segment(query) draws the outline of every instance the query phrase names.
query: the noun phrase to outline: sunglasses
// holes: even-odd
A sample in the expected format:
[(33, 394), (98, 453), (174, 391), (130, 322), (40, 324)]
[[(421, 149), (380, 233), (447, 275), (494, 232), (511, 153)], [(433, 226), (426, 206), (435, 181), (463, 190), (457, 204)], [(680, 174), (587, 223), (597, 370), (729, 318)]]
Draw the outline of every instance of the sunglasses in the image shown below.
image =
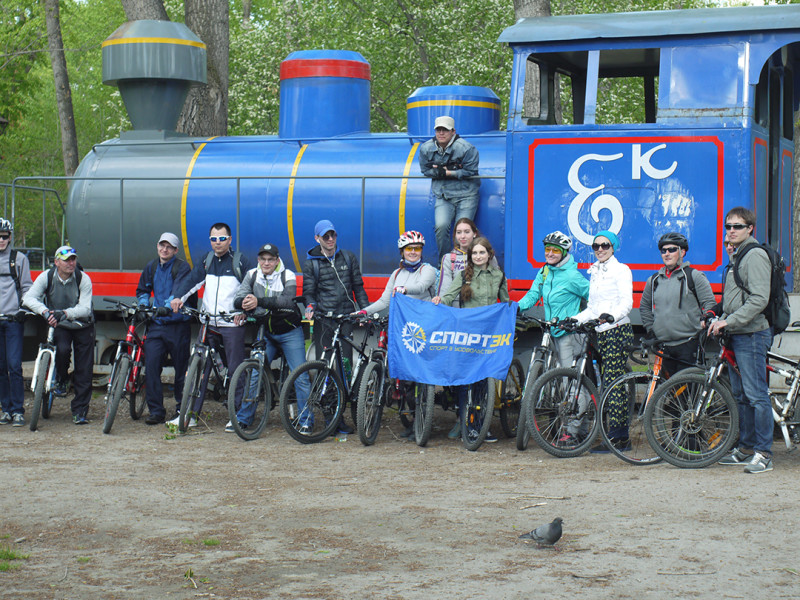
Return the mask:
[(611, 248), (613, 246), (609, 243), (593, 243), (591, 246), (594, 251), (600, 250), (602, 248), (603, 250), (607, 250)]
[(423, 250), (423, 246), (419, 245), (408, 245), (410, 246), (405, 246), (405, 249), (414, 252), (422, 252)]
[(561, 247), (549, 245), (545, 245), (544, 249), (545, 253), (550, 253), (563, 254), (563, 251)]
[(0, 234), (0, 240), (4, 241), (10, 239), (10, 235), (8, 234)]
[(439, 132), (445, 132), (449, 131), (447, 128), (443, 127), (438, 127), (434, 129), (436, 130), (434, 131)]
[(62, 260), (67, 260), (70, 258), (76, 258), (76, 252), (72, 247), (63, 251), (56, 255), (56, 258)]
[(679, 248), (677, 247), (662, 247), (660, 250), (661, 254), (673, 253), (678, 252)]
[(231, 236), (222, 235), (224, 236), (210, 236), (209, 239), (212, 242), (223, 242), (227, 241), (230, 237)]
[(749, 227), (749, 225), (740, 223), (726, 223), (724, 227), (727, 231), (732, 229), (738, 231), (742, 230), (748, 227)]
[(328, 241), (332, 240), (337, 238), (337, 234), (334, 232), (328, 232), (321, 236), (322, 239)]

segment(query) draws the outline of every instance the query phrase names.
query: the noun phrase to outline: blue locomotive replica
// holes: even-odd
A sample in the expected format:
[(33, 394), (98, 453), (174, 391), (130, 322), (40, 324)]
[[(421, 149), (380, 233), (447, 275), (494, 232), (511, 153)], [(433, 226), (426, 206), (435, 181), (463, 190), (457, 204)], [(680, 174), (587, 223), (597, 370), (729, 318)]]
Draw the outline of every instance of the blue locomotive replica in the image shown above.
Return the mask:
[[(207, 231), (213, 222), (230, 222), (238, 249), (251, 256), (267, 241), (277, 244), (288, 267), (300, 272), (318, 219), (327, 218), (336, 224), (341, 245), (358, 253), (371, 297), (379, 293), (398, 260), (394, 239), (405, 229), (418, 229), (429, 241), (426, 259), (434, 260), (433, 195), (416, 162), (420, 143), (431, 137), (436, 116), (453, 116), (457, 132), (479, 149), (481, 194), (476, 222), (493, 243), (514, 299), (524, 293), (544, 260), (541, 239), (558, 228), (574, 238), (576, 259), (586, 268), (592, 260), (590, 243), (595, 232), (608, 228), (621, 238), (620, 260), (632, 267), (635, 291), (640, 292), (648, 275), (660, 265), (655, 241), (668, 230), (686, 234), (693, 266), (704, 271), (718, 292), (725, 262), (722, 220), (732, 206), (745, 205), (757, 213), (756, 237), (771, 244), (790, 262), (792, 254), (793, 117), (800, 93), (800, 7), (791, 5), (525, 18), (505, 30), (498, 39), (513, 50), (512, 84), (505, 131), (500, 129), (501, 102), (490, 89), (465, 86), (424, 87), (407, 97), (408, 132), (370, 133), (370, 64), (358, 53), (346, 51), (303, 51), (290, 54), (281, 66), (279, 135), (197, 139), (173, 131), (188, 88), (205, 80), (204, 43), (181, 24), (156, 21), (127, 22), (103, 43), (103, 81), (120, 87), (134, 130), (95, 146), (79, 165), (67, 204), (68, 237), (96, 282), (97, 295), (133, 296), (136, 274), (152, 256), (156, 240), (164, 229), (180, 234), (184, 258), (196, 261), (208, 250)], [(622, 122), (611, 122), (609, 107), (628, 101), (636, 107)], [(619, 96), (618, 89), (641, 95), (637, 98)], [(792, 286), (791, 264), (785, 281)]]

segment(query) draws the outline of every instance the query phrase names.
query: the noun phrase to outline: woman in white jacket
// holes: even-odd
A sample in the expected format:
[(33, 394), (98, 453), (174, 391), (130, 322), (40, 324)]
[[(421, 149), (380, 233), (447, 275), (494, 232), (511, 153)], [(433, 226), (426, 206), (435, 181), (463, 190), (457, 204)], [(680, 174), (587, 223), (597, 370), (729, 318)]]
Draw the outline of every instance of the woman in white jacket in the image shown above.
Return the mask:
[[(598, 260), (589, 268), (590, 282), (587, 308), (574, 317), (582, 323), (605, 314), (613, 316), (613, 322), (600, 325), (597, 329), (602, 366), (602, 385), (607, 386), (616, 378), (624, 373), (628, 354), (625, 348), (633, 343), (633, 334), (629, 316), (633, 303), (632, 276), (630, 268), (626, 265), (619, 262), (615, 256), (620, 246), (618, 237), (613, 232), (605, 230), (595, 236), (592, 247)], [(629, 445), (626, 397), (621, 389), (617, 398), (609, 398), (611, 408), (609, 436), (612, 442), (622, 448)], [(609, 451), (601, 445), (592, 449), (593, 452)]]

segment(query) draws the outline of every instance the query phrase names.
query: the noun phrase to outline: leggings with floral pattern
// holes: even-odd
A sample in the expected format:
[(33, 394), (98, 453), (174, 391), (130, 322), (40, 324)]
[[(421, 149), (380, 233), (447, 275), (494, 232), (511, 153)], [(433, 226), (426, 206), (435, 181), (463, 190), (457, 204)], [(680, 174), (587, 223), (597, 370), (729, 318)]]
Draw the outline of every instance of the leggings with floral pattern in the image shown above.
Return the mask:
[[(626, 347), (632, 344), (633, 340), (632, 326), (629, 322), (598, 333), (598, 341), (602, 362), (602, 384), (604, 389), (615, 379), (625, 373), (628, 354)], [(627, 404), (624, 389), (618, 387), (613, 396), (609, 396), (609, 437), (613, 439), (624, 439), (628, 437), (628, 423)]]

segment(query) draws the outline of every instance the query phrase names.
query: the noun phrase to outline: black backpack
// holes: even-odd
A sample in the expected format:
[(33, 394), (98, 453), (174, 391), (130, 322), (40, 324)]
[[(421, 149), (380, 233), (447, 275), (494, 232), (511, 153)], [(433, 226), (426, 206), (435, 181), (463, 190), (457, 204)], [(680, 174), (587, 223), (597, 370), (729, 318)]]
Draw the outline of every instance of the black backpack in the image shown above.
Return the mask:
[(733, 267), (733, 274), (736, 285), (750, 295), (750, 290), (744, 286), (738, 271), (738, 265), (744, 257), (751, 249), (760, 248), (765, 251), (771, 264), (770, 285), (770, 291), (768, 304), (762, 312), (767, 319), (775, 335), (782, 333), (789, 325), (791, 319), (788, 295), (785, 289), (785, 282), (786, 264), (784, 259), (776, 250), (766, 243), (758, 244), (753, 243), (745, 246), (737, 257)]

